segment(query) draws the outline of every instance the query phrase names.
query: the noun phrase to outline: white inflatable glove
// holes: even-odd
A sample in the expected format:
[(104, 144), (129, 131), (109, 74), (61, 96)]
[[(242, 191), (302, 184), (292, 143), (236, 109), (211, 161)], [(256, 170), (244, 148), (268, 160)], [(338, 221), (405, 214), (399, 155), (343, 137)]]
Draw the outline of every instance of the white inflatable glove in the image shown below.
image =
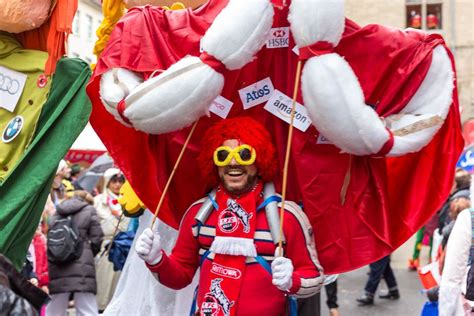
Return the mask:
[[(305, 63), (301, 77), (303, 98), (310, 117), (314, 125), (320, 133), (345, 152), (357, 155), (367, 155), (377, 153), (389, 138), (389, 134), (375, 111), (371, 108), (365, 105), (363, 93), (357, 78), (348, 63), (336, 52), (320, 55), (312, 56)], [(338, 45), (343, 33), (345, 24), (343, 0), (296, 0), (291, 3), (288, 19), (291, 23), (291, 30), (301, 54), (303, 47), (308, 47), (317, 43), (328, 43), (334, 47)]]
[(139, 237), (136, 244), (135, 248), (140, 258), (146, 262), (151, 265), (155, 265), (161, 261), (162, 257), (161, 244), (160, 237), (157, 231), (153, 232), (150, 228), (146, 228), (143, 232)]
[[(391, 156), (399, 156), (419, 150), (428, 144), (442, 125), (451, 105), (454, 78), (450, 58), (441, 45), (434, 49), (432, 63), (424, 81), (406, 107), (400, 112), (385, 118), (384, 123), (373, 108), (366, 105), (364, 95), (357, 77), (348, 62), (335, 52), (310, 57), (305, 63), (301, 77), (303, 100), (313, 124), (321, 134), (344, 152), (361, 156), (376, 154)], [(344, 30), (344, 0), (292, 0), (288, 17), (295, 41), (299, 48), (310, 47), (317, 43), (330, 43), (334, 48), (338, 45)], [(391, 137), (387, 129), (391, 131), (394, 141), (392, 148), (383, 149)]]
[(287, 258), (283, 257), (277, 257), (279, 253), (279, 248), (277, 248), (275, 252), (275, 258), (271, 264), (272, 274), (272, 284), (282, 291), (288, 291), (292, 286), (292, 280), (293, 272), (294, 268), (291, 260)]
[[(221, 72), (225, 70), (235, 70), (241, 68), (251, 61), (267, 40), (272, 26), (274, 12), (271, 0), (253, 0), (251, 6), (247, 1), (237, 0), (230, 0), (226, 6), (217, 16), (201, 40), (202, 49), (205, 53), (201, 58), (193, 56), (187, 56), (181, 59), (159, 75), (140, 84), (126, 97), (120, 111), (113, 105), (107, 109), (121, 122), (127, 121), (136, 129), (149, 134), (161, 134), (175, 131), (188, 126), (204, 115), (209, 115), (209, 108), (215, 98), (220, 95), (224, 86), (224, 76)], [(225, 69), (220, 70), (210, 66), (208, 61), (209, 55)]]
[(119, 114), (117, 110), (118, 103), (129, 95), (131, 91), (135, 89), (144, 80), (139, 75), (126, 69), (118, 68), (112, 68), (102, 75), (100, 83), (100, 96), (106, 110), (114, 116), (114, 118), (123, 124), (130, 127), (131, 125), (125, 122)]

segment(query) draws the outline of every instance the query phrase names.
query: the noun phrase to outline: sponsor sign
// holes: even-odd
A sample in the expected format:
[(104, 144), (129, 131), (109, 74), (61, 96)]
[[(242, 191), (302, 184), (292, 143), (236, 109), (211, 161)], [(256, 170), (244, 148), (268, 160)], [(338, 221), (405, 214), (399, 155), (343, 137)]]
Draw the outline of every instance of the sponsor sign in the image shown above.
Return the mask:
[(219, 304), (218, 304), (216, 299), (209, 293), (208, 292), (205, 296), (204, 300), (201, 305), (201, 315), (217, 316), (219, 311)]
[(211, 272), (217, 275), (234, 279), (238, 279), (242, 276), (241, 271), (235, 268), (228, 267), (212, 262)]
[[(290, 118), (292, 106), (292, 99), (278, 90), (276, 88), (268, 101), (265, 106), (264, 109), (286, 122), (290, 124)], [(308, 115), (306, 108), (302, 105), (296, 101), (295, 110), (295, 114), (293, 123), (294, 127), (304, 132), (310, 127), (311, 121)]]
[(264, 102), (268, 101), (270, 97), (274, 90), (274, 88), (270, 78), (268, 77), (266, 78), (246, 87), (239, 90), (239, 95), (243, 105), (243, 109), (248, 109), (253, 107)]
[(13, 113), (23, 91), (27, 77), (25, 74), (0, 66), (0, 108), (3, 108)]
[(266, 47), (269, 49), (282, 48), (289, 47), (289, 38), (290, 31), (289, 27), (281, 27), (277, 28), (272, 28), (270, 32), (270, 36), (266, 43)]
[(212, 103), (209, 109), (210, 111), (211, 112), (215, 114), (224, 119), (227, 117), (230, 111), (233, 104), (231, 101), (221, 96), (218, 96)]
[(22, 129), (24, 124), (24, 120), (23, 117), (18, 115), (10, 120), (4, 130), (2, 134), (2, 140), (4, 143), (8, 143), (15, 139), (20, 133)]
[(199, 43), (199, 53), (203, 53), (204, 51), (204, 49), (202, 43), (202, 37)]
[(474, 145), (472, 145), (465, 148), (458, 161), (456, 167), (461, 168), (469, 172), (473, 173), (474, 169)]
[(295, 54), (299, 56), (299, 47), (296, 45), (292, 50)]
[(237, 216), (231, 211), (226, 210), (226, 211), (221, 212), (218, 219), (218, 226), (222, 232), (227, 233), (231, 233), (235, 231), (238, 228), (239, 224), (239, 220)]

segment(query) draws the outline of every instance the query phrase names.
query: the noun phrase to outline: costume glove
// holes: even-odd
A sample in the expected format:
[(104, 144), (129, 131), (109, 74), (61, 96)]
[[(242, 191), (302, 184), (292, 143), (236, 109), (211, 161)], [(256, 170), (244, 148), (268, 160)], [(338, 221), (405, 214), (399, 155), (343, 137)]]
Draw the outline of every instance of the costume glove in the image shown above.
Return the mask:
[(141, 235), (140, 235), (135, 247), (136, 251), (141, 259), (151, 265), (155, 265), (160, 262), (162, 257), (161, 246), (161, 241), (158, 232), (154, 231), (153, 232), (150, 228), (146, 228)]
[[(283, 291), (288, 291), (292, 286), (292, 277), (294, 268), (291, 260), (287, 258), (283, 257), (278, 257), (271, 263), (272, 273), (272, 284), (276, 286), (279, 289)], [(278, 249), (277, 247), (275, 254), (278, 255)]]

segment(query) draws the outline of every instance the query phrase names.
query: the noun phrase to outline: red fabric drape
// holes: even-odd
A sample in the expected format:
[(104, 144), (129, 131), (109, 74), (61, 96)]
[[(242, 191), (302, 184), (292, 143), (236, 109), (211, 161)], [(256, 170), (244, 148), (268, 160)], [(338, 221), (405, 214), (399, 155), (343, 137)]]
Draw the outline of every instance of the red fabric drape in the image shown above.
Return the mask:
[[(431, 143), (419, 152), (399, 158), (350, 157), (331, 144), (317, 144), (319, 132), (312, 126), (304, 133), (295, 129), (289, 171), (288, 198), (301, 203), (313, 226), (320, 260), (327, 273), (337, 273), (353, 269), (369, 263), (393, 251), (422, 226), (441, 205), (449, 192), (457, 159), (462, 148), (456, 90), (454, 101), (445, 123)], [(199, 41), (214, 18), (225, 5), (226, 1), (211, 1), (197, 11), (165, 11), (151, 7), (131, 9), (117, 25), (111, 36), (109, 44), (102, 54), (88, 88), (88, 92), (93, 104), (91, 123), (116, 162), (125, 173), (140, 198), (150, 209), (154, 209), (190, 128), (164, 135), (149, 135), (121, 125), (108, 113), (100, 102), (98, 90), (101, 74), (113, 67), (121, 67), (143, 73), (146, 78), (156, 69), (165, 69), (182, 57), (188, 54), (199, 56)], [(347, 19), (343, 38), (335, 50), (349, 62), (360, 81), (367, 103), (374, 106), (379, 115), (386, 116), (404, 108), (423, 80), (430, 65), (433, 47), (445, 44), (440, 37), (416, 32), (405, 32), (372, 24), (362, 28)], [(270, 76), (275, 88), (287, 95), (292, 94), (298, 56), (291, 50), (295, 45), (291, 37), (289, 48), (262, 49), (254, 61), (238, 71), (227, 72), (222, 96), (234, 102), (229, 117), (244, 115), (251, 116), (263, 123), (270, 132), (276, 144), (279, 168), (283, 167), (288, 125), (262, 108), (263, 104), (244, 111), (237, 90)], [(203, 196), (208, 188), (203, 187), (195, 159), (200, 147), (200, 140), (207, 127), (221, 118), (213, 115), (209, 118), (202, 118), (178, 169), (160, 214), (160, 219), (177, 228), (185, 209), (195, 200)], [(274, 27), (288, 27), (287, 10), (275, 10)], [(350, 179), (345, 204), (341, 204), (340, 193), (349, 164), (352, 160)], [(281, 187), (281, 171), (275, 179), (277, 190)], [(300, 93), (297, 101), (304, 104)]]

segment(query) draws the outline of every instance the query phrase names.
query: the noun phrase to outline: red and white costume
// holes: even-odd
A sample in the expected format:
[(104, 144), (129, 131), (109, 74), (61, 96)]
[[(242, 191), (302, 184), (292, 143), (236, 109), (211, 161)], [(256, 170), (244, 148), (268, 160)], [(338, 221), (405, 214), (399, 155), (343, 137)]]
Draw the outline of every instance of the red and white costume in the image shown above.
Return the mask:
[[(310, 35), (342, 33), (340, 40), (326, 39), (333, 43), (335, 53), (311, 58), (305, 62), (301, 89), (295, 100), (309, 109), (313, 108), (312, 124), (306, 131), (294, 130), (288, 181), (288, 199), (302, 203), (315, 232), (315, 237), (321, 262), (328, 273), (341, 273), (370, 263), (394, 251), (424, 224), (442, 204), (450, 189), (456, 162), (463, 145), (460, 129), (460, 121), (453, 59), (441, 36), (409, 30), (403, 31), (378, 25), (359, 26), (347, 18), (338, 26), (339, 32), (313, 31)], [(185, 56), (200, 56), (200, 48), (206, 48), (207, 41), (200, 41), (213, 35), (217, 24), (213, 22), (226, 8), (244, 3), (239, 1), (210, 0), (198, 10), (165, 11), (155, 7), (132, 8), (117, 25), (111, 35), (110, 42), (99, 59), (88, 92), (93, 104), (91, 123), (143, 202), (151, 209), (155, 208), (176, 159), (189, 132), (187, 128), (159, 135), (134, 129), (121, 123), (122, 118), (100, 99), (107, 99), (107, 91), (122, 91), (99, 84), (108, 74), (110, 81), (116, 71), (132, 73), (136, 84), (145, 78), (145, 86), (155, 71), (168, 70)], [(241, 68), (235, 69), (228, 58), (217, 58), (230, 67), (220, 75), (214, 74), (221, 96), (233, 103), (227, 118), (250, 116), (259, 120), (272, 135), (277, 151), (278, 168), (283, 168), (289, 124), (267, 110), (277, 107), (277, 102), (266, 101), (250, 107), (239, 94), (260, 82), (271, 82), (275, 97), (292, 95), (294, 88), (294, 76), (299, 57), (294, 51), (296, 41), (303, 42), (296, 23), (330, 25), (332, 15), (318, 16), (319, 10), (295, 10), (291, 13), (287, 7), (274, 10), (272, 34), (279, 37), (284, 29), (288, 42), (281, 48), (270, 43), (259, 50), (254, 59)], [(206, 129), (222, 118), (213, 115), (201, 118), (171, 185), (159, 214), (160, 219), (176, 228), (187, 206), (207, 192), (204, 178), (188, 176), (196, 170), (196, 156), (201, 150), (199, 140)], [(151, 119), (152, 113), (158, 116), (179, 105), (188, 90), (169, 82), (185, 83), (174, 67), (172, 76), (159, 85), (160, 99), (175, 98), (177, 102), (158, 102), (155, 95), (150, 96), (151, 104), (132, 116), (133, 106), (121, 112), (138, 128), (143, 122), (156, 129), (162, 125)], [(234, 29), (242, 33), (248, 23), (223, 28), (222, 38), (217, 39), (211, 49), (231, 46), (222, 43)], [(349, 71), (331, 71), (331, 58), (347, 61)], [(312, 1), (293, 1), (292, 4), (319, 4), (330, 11), (334, 2)], [(255, 8), (248, 6), (245, 12), (257, 26), (261, 18), (253, 15)], [(202, 94), (209, 82), (205, 80), (185, 80), (194, 84), (206, 82), (196, 88)], [(290, 101), (277, 108), (288, 114)], [(273, 181), (280, 191), (282, 180), (278, 174)], [(315, 68), (319, 63), (328, 65), (327, 72)], [(308, 36), (308, 45), (321, 39)], [(346, 89), (350, 80), (358, 88)], [(312, 77), (328, 73), (327, 79)], [(166, 108), (153, 111), (157, 103)], [(193, 106), (201, 97), (189, 101)], [(346, 133), (339, 129), (351, 125)], [(201, 66), (207, 76), (209, 67)]]
[[(217, 311), (216, 306), (220, 311), (218, 315), (277, 315), (285, 311), (286, 294), (294, 294), (298, 297), (305, 297), (313, 295), (321, 288), (324, 277), (318, 261), (312, 234), (312, 228), (306, 216), (294, 202), (285, 203), (284, 228), (284, 233), (286, 240), (284, 247), (284, 255), (291, 260), (294, 267), (291, 289), (286, 293), (276, 288), (272, 283), (272, 275), (252, 257), (246, 257), (245, 264), (242, 271), (232, 266), (226, 266), (215, 263), (215, 253), (211, 252), (203, 259), (203, 254), (211, 247), (216, 235), (216, 230), (220, 230), (219, 220), (228, 209), (214, 210), (204, 224), (198, 225), (195, 217), (202, 205), (204, 198), (193, 204), (186, 213), (180, 226), (179, 235), (175, 247), (169, 256), (164, 253), (160, 262), (153, 266), (147, 265), (162, 284), (174, 289), (180, 289), (191, 283), (196, 269), (200, 266), (200, 281), (197, 300), (197, 308), (207, 308), (213, 312)], [(218, 301), (214, 304), (206, 304), (205, 298), (210, 296), (211, 288), (202, 285), (206, 279), (216, 280), (224, 285), (227, 280), (242, 278), (240, 291), (237, 299), (228, 313), (220, 307)], [(258, 255), (269, 261), (274, 260), (275, 246), (271, 236), (266, 216), (264, 211), (257, 211), (253, 240)], [(262, 203), (263, 199), (260, 194), (258, 198), (256, 207)], [(216, 200), (220, 199), (218, 191)], [(250, 221), (254, 220), (251, 216)]]

